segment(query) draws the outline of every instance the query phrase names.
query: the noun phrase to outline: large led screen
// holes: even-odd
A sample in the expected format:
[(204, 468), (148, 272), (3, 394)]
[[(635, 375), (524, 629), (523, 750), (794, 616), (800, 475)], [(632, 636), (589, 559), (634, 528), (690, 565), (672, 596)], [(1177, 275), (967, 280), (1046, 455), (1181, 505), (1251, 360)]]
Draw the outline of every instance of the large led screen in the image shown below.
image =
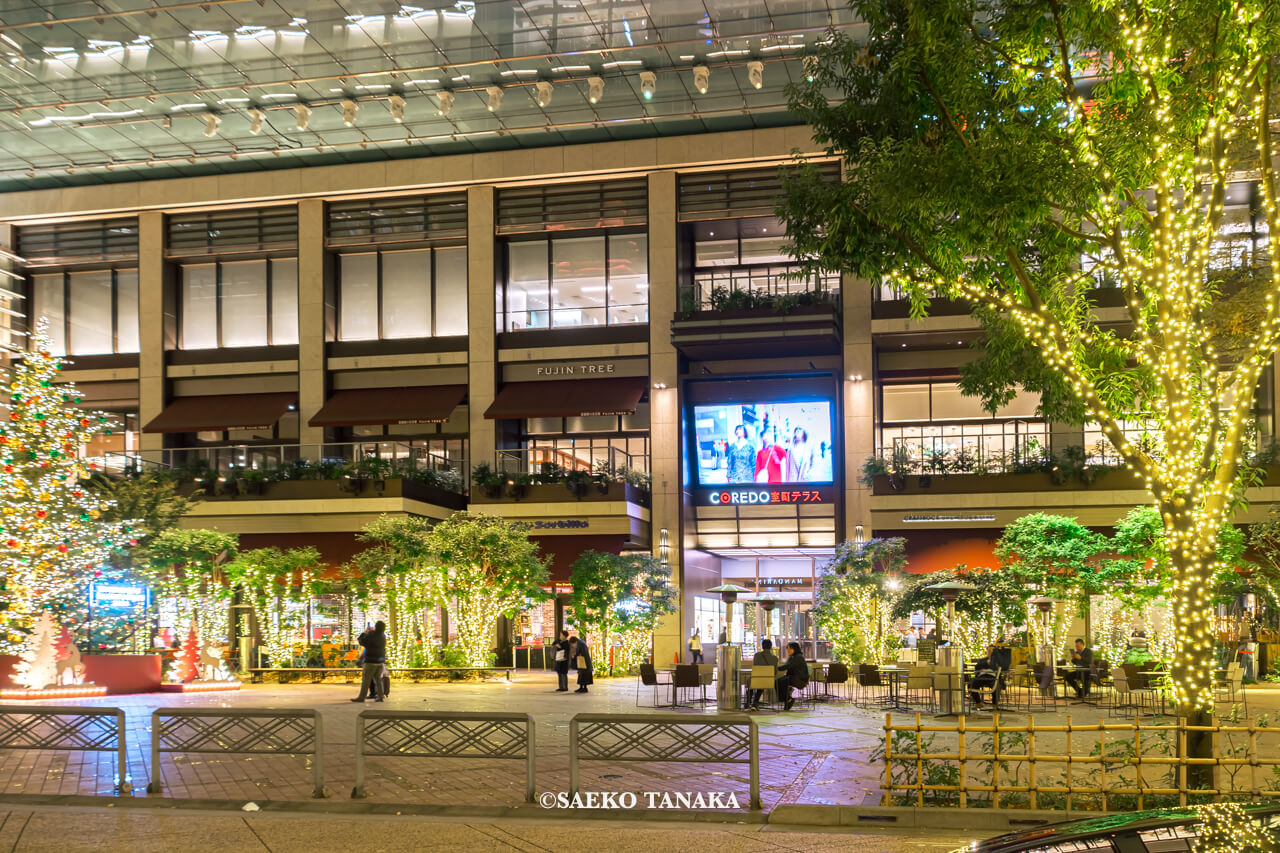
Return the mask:
[(832, 483), (834, 471), (832, 436), (832, 402), (823, 400), (795, 402), (733, 403), (700, 404), (693, 407), (693, 422), (696, 438), (696, 468), (701, 486), (800, 483)]

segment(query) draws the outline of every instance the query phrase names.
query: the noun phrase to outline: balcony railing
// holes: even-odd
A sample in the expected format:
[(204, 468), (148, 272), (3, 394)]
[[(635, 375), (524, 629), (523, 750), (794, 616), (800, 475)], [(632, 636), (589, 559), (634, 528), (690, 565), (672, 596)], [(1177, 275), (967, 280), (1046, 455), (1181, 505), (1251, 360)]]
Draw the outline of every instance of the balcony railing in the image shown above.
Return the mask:
[(319, 445), (286, 444), (274, 445), (250, 445), (115, 452), (109, 452), (102, 457), (102, 468), (112, 474), (135, 474), (156, 471), (168, 472), (179, 479), (199, 482), (233, 478), (269, 482), (337, 479), (348, 475), (374, 479), (402, 477), (416, 480), (451, 491), (463, 492), (466, 484), (467, 461), (448, 457), (438, 450), (397, 442), (371, 442), (327, 443)]
[(742, 309), (772, 309), (782, 313), (807, 305), (828, 304), (840, 309), (840, 275), (833, 274), (809, 278), (796, 278), (792, 270), (780, 268), (752, 268), (748, 267), (697, 271), (694, 282), (680, 286), (679, 303), (681, 313), (690, 314), (699, 311), (722, 311)]
[(530, 447), (498, 450), (495, 456), (495, 471), (505, 476), (520, 475), (539, 479), (556, 480), (568, 472), (583, 472), (607, 479), (628, 482), (645, 488), (649, 487), (649, 455), (629, 453), (615, 446), (600, 446), (569, 449), (549, 446)]

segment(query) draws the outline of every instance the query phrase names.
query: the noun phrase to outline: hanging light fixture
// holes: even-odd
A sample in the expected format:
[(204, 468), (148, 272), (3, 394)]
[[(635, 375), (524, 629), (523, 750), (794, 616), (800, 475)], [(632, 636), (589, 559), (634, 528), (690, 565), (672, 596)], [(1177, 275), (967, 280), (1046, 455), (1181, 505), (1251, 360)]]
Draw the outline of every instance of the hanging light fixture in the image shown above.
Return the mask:
[(388, 109), (392, 120), (396, 123), (402, 123), (404, 120), (406, 101), (400, 94), (391, 94), (388, 99)]
[(705, 65), (697, 65), (692, 68), (695, 89), (701, 94), (706, 94), (709, 90), (709, 68)]
[(645, 100), (652, 100), (656, 90), (656, 73), (649, 71), (642, 71), (639, 75), (641, 83), (641, 87), (642, 95)]
[(549, 81), (537, 81), (535, 84), (536, 94), (536, 103), (541, 108), (545, 108), (549, 106), (551, 102), (553, 91), (553, 84)]
[(604, 78), (597, 76), (591, 76), (587, 78), (588, 88), (588, 99), (591, 104), (596, 104), (603, 98)]
[(354, 126), (359, 106), (357, 102), (351, 99), (344, 99), (341, 103), (342, 119), (345, 126), (350, 127)]
[(450, 91), (444, 90), (438, 93), (438, 114), (441, 116), (448, 116), (452, 108), (455, 98), (454, 94)]
[(503, 89), (495, 85), (491, 85), (486, 88), (488, 100), (488, 110), (491, 112), (497, 112), (500, 108), (504, 95)]
[(750, 61), (747, 64), (749, 83), (757, 90), (761, 89), (763, 85), (763, 63), (760, 61)]
[(203, 134), (207, 139), (217, 135), (221, 121), (221, 117), (215, 113), (207, 113), (205, 116), (205, 127)]
[(263, 125), (265, 114), (262, 109), (254, 107), (247, 111), (250, 118), (249, 132), (254, 136), (260, 133)]
[(299, 131), (305, 131), (308, 129), (310, 118), (313, 112), (311, 107), (306, 104), (299, 103), (295, 106), (296, 128)]

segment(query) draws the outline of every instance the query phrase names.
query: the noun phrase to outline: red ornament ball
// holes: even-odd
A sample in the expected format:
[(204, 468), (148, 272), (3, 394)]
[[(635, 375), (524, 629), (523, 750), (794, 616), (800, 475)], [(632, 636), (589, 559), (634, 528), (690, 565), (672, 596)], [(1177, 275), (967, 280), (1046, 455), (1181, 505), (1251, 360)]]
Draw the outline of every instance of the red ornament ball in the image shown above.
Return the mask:
[(47, 511), (42, 509), (36, 511), (36, 517), (42, 519), (47, 516)]
[(61, 545), (61, 544), (57, 546), (57, 551), (60, 553), (67, 553), (68, 549), (67, 545)]

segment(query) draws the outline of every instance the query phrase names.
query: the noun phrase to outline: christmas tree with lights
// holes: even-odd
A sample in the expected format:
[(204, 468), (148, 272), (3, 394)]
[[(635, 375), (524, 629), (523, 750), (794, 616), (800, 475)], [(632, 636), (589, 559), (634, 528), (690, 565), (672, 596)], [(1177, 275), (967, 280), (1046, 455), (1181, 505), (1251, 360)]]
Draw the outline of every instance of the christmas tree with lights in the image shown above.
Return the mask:
[(19, 655), (20, 659), (15, 668), (14, 680), (30, 689), (39, 690), (55, 683), (57, 674), (59, 630), (48, 611), (43, 611), (25, 641)]
[(195, 680), (201, 676), (199, 663), (201, 651), (201, 645), (194, 622), (181, 648), (175, 653), (171, 675), (172, 681), (185, 683)]
[(47, 323), (42, 317), (33, 336), (33, 349), (12, 369), (7, 412), (0, 423), (0, 611), (3, 615), (0, 653), (17, 654), (45, 609), (54, 611), (60, 621), (73, 627), (83, 624), (88, 608), (88, 587), (112, 556), (135, 538), (131, 523), (98, 520), (113, 505), (86, 489), (84, 481), (98, 465), (82, 461), (79, 450), (107, 425), (108, 415), (76, 408), (75, 402), (82, 396), (71, 384), (55, 382), (65, 363), (51, 354), (46, 333)]

